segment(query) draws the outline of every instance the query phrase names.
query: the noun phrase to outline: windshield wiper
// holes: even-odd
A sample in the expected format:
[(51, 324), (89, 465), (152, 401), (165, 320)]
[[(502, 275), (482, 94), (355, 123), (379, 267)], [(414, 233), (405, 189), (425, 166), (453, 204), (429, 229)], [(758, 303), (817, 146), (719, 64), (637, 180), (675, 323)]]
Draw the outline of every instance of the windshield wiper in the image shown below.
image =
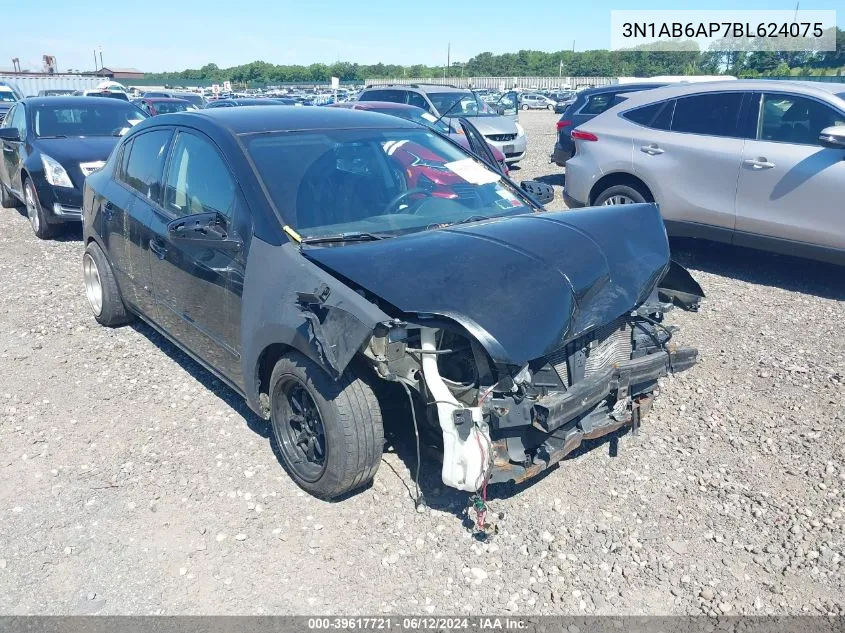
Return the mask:
[(371, 241), (385, 239), (385, 236), (367, 232), (349, 232), (332, 235), (322, 236), (306, 237), (301, 240), (301, 244), (339, 243), (344, 242)]
[(40, 135), (36, 138), (45, 139), (58, 139), (67, 138), (67, 136), (65, 135)]
[(491, 216), (477, 215), (472, 215), (472, 216), (450, 223), (453, 225), (473, 222), (487, 220), (491, 219)]

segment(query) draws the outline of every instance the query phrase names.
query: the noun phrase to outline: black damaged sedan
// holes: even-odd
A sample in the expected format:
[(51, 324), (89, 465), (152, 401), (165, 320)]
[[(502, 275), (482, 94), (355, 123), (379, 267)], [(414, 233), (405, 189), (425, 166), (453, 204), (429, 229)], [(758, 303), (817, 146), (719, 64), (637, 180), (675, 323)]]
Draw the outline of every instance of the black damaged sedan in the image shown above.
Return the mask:
[(522, 481), (558, 462), (584, 440), (637, 424), (650, 405), (659, 377), (691, 367), (698, 353), (677, 343), (662, 317), (675, 303), (694, 308), (703, 292), (684, 269), (671, 262), (659, 209), (647, 204), (546, 213), (539, 202), (549, 190), (534, 182), (517, 186), (486, 161), (484, 140), (468, 123), (465, 130), (476, 155), (429, 129), (387, 115), (342, 109), (269, 107), (208, 110), (149, 118), (125, 135), (104, 168), (85, 180), (83, 280), (91, 307), (99, 323), (114, 327), (139, 316), (237, 391), (256, 413), (269, 420), (289, 473), (304, 490), (323, 498), (336, 497), (370, 482), (379, 465), (383, 448), (382, 406), (387, 393), (413, 399), (420, 413), (402, 422), (437, 440), (443, 451), (442, 482), (459, 490), (476, 491), (489, 482)]

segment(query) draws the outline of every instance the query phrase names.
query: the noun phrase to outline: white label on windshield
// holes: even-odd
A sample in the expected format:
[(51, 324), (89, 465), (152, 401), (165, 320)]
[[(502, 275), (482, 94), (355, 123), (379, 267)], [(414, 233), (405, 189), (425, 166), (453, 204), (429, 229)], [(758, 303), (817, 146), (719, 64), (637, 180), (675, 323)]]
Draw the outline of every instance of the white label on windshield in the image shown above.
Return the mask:
[[(523, 206), (516, 196), (506, 189), (501, 188), (497, 188), (497, 193), (503, 200), (497, 202), (498, 205), (505, 207), (503, 208)], [(499, 202), (504, 203), (499, 205)]]
[(128, 123), (133, 127), (142, 121), (144, 119), (131, 119), (133, 120), (128, 120)]
[(468, 183), (479, 185), (494, 183), (500, 180), (499, 175), (485, 168), (481, 164), (470, 158), (460, 160), (444, 164), (444, 167), (456, 174)]
[(436, 122), (437, 118), (427, 112), (423, 112), (421, 115), (424, 119), (430, 122)]

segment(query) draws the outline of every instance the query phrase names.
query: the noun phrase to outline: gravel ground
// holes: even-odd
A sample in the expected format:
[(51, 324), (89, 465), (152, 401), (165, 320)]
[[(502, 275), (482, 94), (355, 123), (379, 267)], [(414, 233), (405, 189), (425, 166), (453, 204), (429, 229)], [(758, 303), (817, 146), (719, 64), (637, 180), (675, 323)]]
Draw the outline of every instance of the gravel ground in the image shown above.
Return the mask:
[[(676, 255), (691, 268), (710, 296), (699, 314), (673, 313), (670, 321), (681, 326), (680, 341), (700, 347), (701, 363), (678, 377), (667, 380), (638, 437), (620, 436), (615, 457), (608, 442), (597, 442), (529, 485), (491, 487), (492, 508), (502, 514), (500, 533), (486, 543), (473, 538), (461, 518), (467, 495), (440, 487), (437, 464), (425, 459), (421, 480), (430, 508), (417, 514), (410, 497), (414, 450), (405, 433), (394, 432), (373, 486), (340, 502), (326, 503), (302, 494), (279, 466), (264, 424), (219, 382), (143, 325), (108, 330), (93, 322), (82, 290), (80, 232), (71, 232), (58, 241), (40, 242), (17, 211), (0, 212), (0, 519), (0, 614), (508, 613), (525, 614), (811, 614), (845, 612), (845, 458), (841, 431), (845, 418), (845, 297), (840, 270), (808, 262), (709, 245), (675, 244)], [(554, 136), (554, 114), (530, 112), (521, 117), (530, 135), (530, 155), (515, 176), (562, 184), (561, 169), (546, 163)]]

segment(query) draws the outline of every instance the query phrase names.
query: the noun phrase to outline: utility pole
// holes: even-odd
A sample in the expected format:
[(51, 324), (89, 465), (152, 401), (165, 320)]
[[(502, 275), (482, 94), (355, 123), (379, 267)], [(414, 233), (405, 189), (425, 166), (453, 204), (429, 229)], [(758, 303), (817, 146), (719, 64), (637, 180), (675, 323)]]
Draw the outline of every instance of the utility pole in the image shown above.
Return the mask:
[[(447, 46), (447, 60), (446, 69), (450, 69), (450, 43), (448, 43)], [(444, 69), (444, 80), (446, 77), (446, 72)]]
[(94, 56), (94, 67), (95, 73), (98, 69), (97, 64), (97, 52), (95, 48), (93, 52)]
[(100, 67), (100, 69), (104, 68), (103, 61), (103, 51), (102, 46), (99, 46)]

